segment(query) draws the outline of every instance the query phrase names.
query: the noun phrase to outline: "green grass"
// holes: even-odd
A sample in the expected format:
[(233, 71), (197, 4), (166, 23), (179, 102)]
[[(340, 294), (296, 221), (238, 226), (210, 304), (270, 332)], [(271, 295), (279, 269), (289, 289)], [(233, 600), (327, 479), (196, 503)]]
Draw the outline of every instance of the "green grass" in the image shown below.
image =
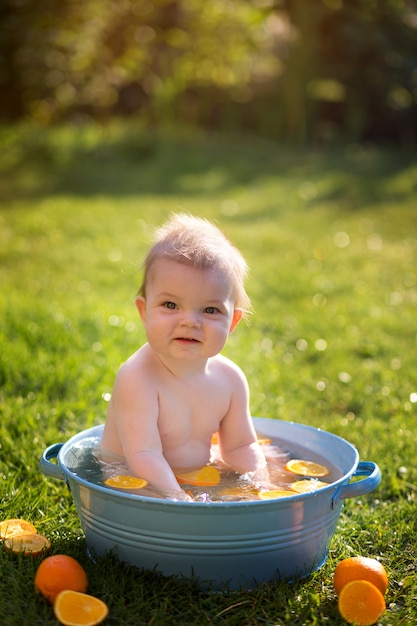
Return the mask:
[[(415, 460), (417, 445), (417, 155), (360, 146), (301, 150), (238, 138), (151, 135), (138, 128), (113, 127), (102, 130), (94, 127), (37, 132), (29, 128), (1, 129), (3, 151), (0, 162), (0, 497), (1, 519), (23, 516), (53, 541), (52, 552), (74, 555), (88, 571), (90, 592), (106, 601), (111, 609), (106, 625), (228, 624), (232, 625), (341, 624), (331, 580), (335, 566), (342, 557), (359, 554), (379, 557), (389, 572), (388, 608), (380, 624), (409, 624), (417, 622), (416, 525), (417, 471)], [(141, 264), (153, 228), (178, 208), (216, 221), (245, 255), (252, 269), (248, 286), (255, 312), (248, 327), (241, 323), (224, 351), (242, 366), (249, 379), (253, 415), (296, 421), (333, 431), (357, 446), (361, 459), (378, 462), (383, 476), (382, 485), (371, 495), (347, 500), (324, 567), (303, 582), (263, 585), (252, 591), (212, 595), (199, 592), (193, 584), (124, 566), (109, 556), (94, 565), (87, 556), (81, 528), (71, 496), (63, 483), (42, 476), (37, 463), (46, 446), (63, 440), (105, 419), (106, 400), (120, 363), (145, 340), (133, 301), (141, 276)], [(33, 577), (40, 559), (14, 557), (0, 549), (0, 621), (3, 626), (56, 624), (50, 607), (33, 592)]]

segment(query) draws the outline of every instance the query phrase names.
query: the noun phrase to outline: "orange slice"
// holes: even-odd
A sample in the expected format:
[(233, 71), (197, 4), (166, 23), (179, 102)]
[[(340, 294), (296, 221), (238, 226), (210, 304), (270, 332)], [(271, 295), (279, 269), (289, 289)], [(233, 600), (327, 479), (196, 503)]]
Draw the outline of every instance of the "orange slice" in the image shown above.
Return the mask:
[(235, 487), (227, 487), (221, 490), (220, 496), (228, 497), (232, 498), (234, 497), (238, 498), (247, 497), (247, 498), (251, 497), (256, 498), (258, 492), (255, 487), (244, 486), (240, 487), (239, 486)]
[(262, 438), (258, 438), (257, 441), (259, 445), (269, 445), (272, 443), (272, 439), (265, 437), (260, 437)]
[(220, 474), (217, 468), (213, 466), (205, 466), (203, 468), (189, 472), (177, 474), (176, 477), (177, 481), (181, 484), (189, 484), (199, 486), (212, 486), (217, 485), (220, 481)]
[(298, 493), (309, 493), (314, 492), (319, 489), (328, 486), (328, 483), (322, 481), (314, 480), (300, 480), (290, 484), (290, 489)]
[(217, 445), (219, 442), (219, 436), (218, 432), (215, 432), (212, 436), (211, 440), (211, 444), (213, 445)]
[(140, 489), (146, 486), (148, 483), (147, 481), (141, 478), (129, 475), (118, 475), (105, 480), (104, 483), (105, 485), (113, 488), (120, 489)]
[(60, 623), (66, 626), (95, 626), (100, 623), (107, 617), (109, 610), (107, 605), (101, 600), (93, 596), (75, 591), (69, 590), (63, 590), (56, 597), (53, 608), (56, 617)]
[(281, 490), (278, 489), (274, 490), (262, 490), (258, 492), (258, 495), (261, 500), (266, 500), (280, 498), (293, 496), (295, 495), (292, 491), (286, 490)]
[(14, 535), (5, 539), (4, 544), (6, 549), (10, 550), (16, 554), (20, 553), (24, 555), (29, 555), (35, 556), (43, 552), (47, 552), (51, 546), (49, 539), (39, 534), (35, 533), (31, 534)]
[(311, 477), (322, 477), (326, 476), (330, 473), (328, 468), (318, 463), (312, 461), (297, 459), (291, 459), (286, 463), (285, 469), (295, 474)]
[(35, 527), (29, 522), (23, 519), (8, 519), (0, 522), (0, 536), (2, 540), (4, 540), (14, 535), (29, 534), (34, 534), (37, 532)]
[(370, 582), (366, 580), (355, 580), (346, 584), (341, 591), (338, 600), (338, 608), (340, 613), (344, 620), (350, 624), (354, 624), (358, 626), (371, 626), (377, 622), (384, 612), (386, 608), (384, 597), (380, 590)]

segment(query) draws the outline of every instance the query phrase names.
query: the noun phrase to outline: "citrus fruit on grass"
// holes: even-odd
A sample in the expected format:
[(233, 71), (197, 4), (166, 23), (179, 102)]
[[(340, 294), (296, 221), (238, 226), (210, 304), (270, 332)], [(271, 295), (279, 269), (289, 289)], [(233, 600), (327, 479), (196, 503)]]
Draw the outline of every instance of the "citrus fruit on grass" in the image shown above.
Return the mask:
[(384, 596), (388, 586), (388, 577), (385, 568), (377, 559), (369, 557), (357, 556), (347, 558), (339, 562), (335, 568), (334, 577), (334, 587), (337, 594), (339, 595), (343, 587), (348, 583), (354, 580), (367, 580), (376, 586)]
[(105, 619), (108, 614), (109, 610), (106, 604), (101, 600), (90, 595), (70, 590), (63, 590), (56, 597), (53, 608), (56, 617), (60, 623), (66, 626), (94, 626), (101, 623)]
[(78, 591), (83, 593), (87, 590), (88, 582), (86, 573), (82, 566), (73, 558), (66, 555), (59, 554), (48, 557), (42, 561), (36, 572), (34, 582), (35, 588), (52, 604), (59, 592), (66, 590)]
[(30, 555), (35, 556), (50, 549), (51, 544), (49, 540), (42, 535), (35, 533), (30, 534), (26, 534), (14, 535), (5, 539), (4, 544), (6, 549), (10, 550), (16, 554)]
[(213, 466), (206, 466), (201, 469), (183, 473), (177, 474), (176, 477), (178, 483), (195, 485), (198, 486), (212, 486), (217, 485), (220, 481), (220, 474), (218, 470)]
[(0, 522), (0, 538), (4, 540), (14, 535), (29, 534), (36, 534), (36, 528), (29, 522), (23, 519), (14, 519), (8, 519)]
[(297, 459), (290, 459), (285, 466), (286, 470), (299, 475), (311, 477), (322, 477), (326, 476), (330, 473), (328, 468), (318, 463), (312, 461)]
[(104, 483), (105, 485), (113, 488), (122, 489), (140, 489), (146, 486), (148, 483), (147, 481), (141, 478), (129, 475), (118, 475), (105, 480)]
[(358, 626), (370, 626), (376, 623), (384, 612), (386, 608), (384, 597), (380, 590), (373, 584), (367, 580), (353, 580), (344, 585), (340, 593), (338, 600), (338, 609), (342, 618), (351, 624)]

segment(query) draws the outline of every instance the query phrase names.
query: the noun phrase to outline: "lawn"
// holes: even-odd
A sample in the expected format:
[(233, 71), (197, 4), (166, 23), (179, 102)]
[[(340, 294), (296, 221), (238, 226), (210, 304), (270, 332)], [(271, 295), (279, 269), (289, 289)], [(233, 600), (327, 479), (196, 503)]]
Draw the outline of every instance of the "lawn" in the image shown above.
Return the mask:
[[(90, 592), (104, 600), (111, 610), (105, 624), (166, 626), (170, 624), (299, 625), (341, 624), (331, 579), (336, 565), (343, 557), (360, 554), (379, 558), (388, 571), (387, 610), (379, 623), (393, 625), (416, 623), (417, 382), (417, 153), (356, 145), (322, 148), (296, 149), (251, 139), (183, 134), (152, 134), (135, 127), (114, 126), (103, 129), (93, 126), (42, 131), (25, 128), (1, 129), (0, 194), (0, 519), (24, 517), (52, 540), (52, 552), (74, 555), (87, 570)], [(85, 541), (72, 499), (64, 483), (43, 477), (37, 464), (44, 449), (104, 420), (107, 402), (118, 367), (145, 339), (133, 302), (141, 277), (141, 264), (153, 230), (174, 210), (184, 210), (215, 221), (241, 250), (252, 268), (248, 286), (254, 309), (249, 325), (241, 324), (231, 337), (224, 352), (242, 367), (250, 382), (252, 415), (295, 421), (332, 431), (357, 446), (361, 459), (378, 463), (383, 481), (373, 494), (346, 500), (325, 566), (302, 582), (264, 584), (254, 590), (228, 594), (201, 593), (194, 584), (121, 565), (111, 555), (94, 563), (86, 555)], [(33, 577), (41, 558), (14, 556), (0, 548), (0, 623), (4, 626), (56, 624), (51, 608), (33, 591)]]

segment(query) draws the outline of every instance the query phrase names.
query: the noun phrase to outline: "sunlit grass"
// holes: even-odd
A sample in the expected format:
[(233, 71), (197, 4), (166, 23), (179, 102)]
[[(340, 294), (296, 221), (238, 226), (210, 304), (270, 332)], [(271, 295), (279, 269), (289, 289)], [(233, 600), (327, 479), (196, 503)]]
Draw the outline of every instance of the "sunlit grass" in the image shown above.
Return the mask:
[[(356, 553), (379, 556), (390, 573), (389, 609), (380, 622), (388, 625), (417, 621), (415, 558), (417, 472), (415, 461), (417, 438), (417, 232), (416, 228), (417, 172), (415, 156), (365, 147), (296, 151), (266, 143), (185, 136), (167, 137), (119, 127), (105, 131), (94, 128), (40, 132), (5, 129), (1, 133), (7, 147), (1, 158), (0, 264), (0, 485), (1, 517), (26, 517), (51, 538), (55, 549), (78, 557), (88, 570), (92, 591), (110, 604), (109, 624), (340, 624), (331, 583), (332, 570), (339, 559)], [(376, 493), (347, 502), (331, 547), (328, 563), (308, 580), (292, 585), (276, 584), (236, 595), (201, 596), (194, 587), (122, 566), (110, 558), (94, 566), (88, 558), (78, 518), (65, 484), (42, 477), (37, 463), (45, 447), (103, 421), (114, 377), (121, 362), (145, 340), (133, 302), (141, 277), (141, 263), (153, 229), (174, 210), (185, 210), (216, 221), (245, 255), (252, 270), (248, 286), (255, 310), (247, 327), (243, 322), (231, 336), (225, 352), (242, 366), (250, 381), (252, 414), (310, 424), (339, 434), (357, 446), (361, 459), (378, 462), (384, 478)], [(12, 558), (0, 550), (0, 618), (6, 626), (55, 623), (50, 610), (33, 592), (32, 582), (36, 561)]]

